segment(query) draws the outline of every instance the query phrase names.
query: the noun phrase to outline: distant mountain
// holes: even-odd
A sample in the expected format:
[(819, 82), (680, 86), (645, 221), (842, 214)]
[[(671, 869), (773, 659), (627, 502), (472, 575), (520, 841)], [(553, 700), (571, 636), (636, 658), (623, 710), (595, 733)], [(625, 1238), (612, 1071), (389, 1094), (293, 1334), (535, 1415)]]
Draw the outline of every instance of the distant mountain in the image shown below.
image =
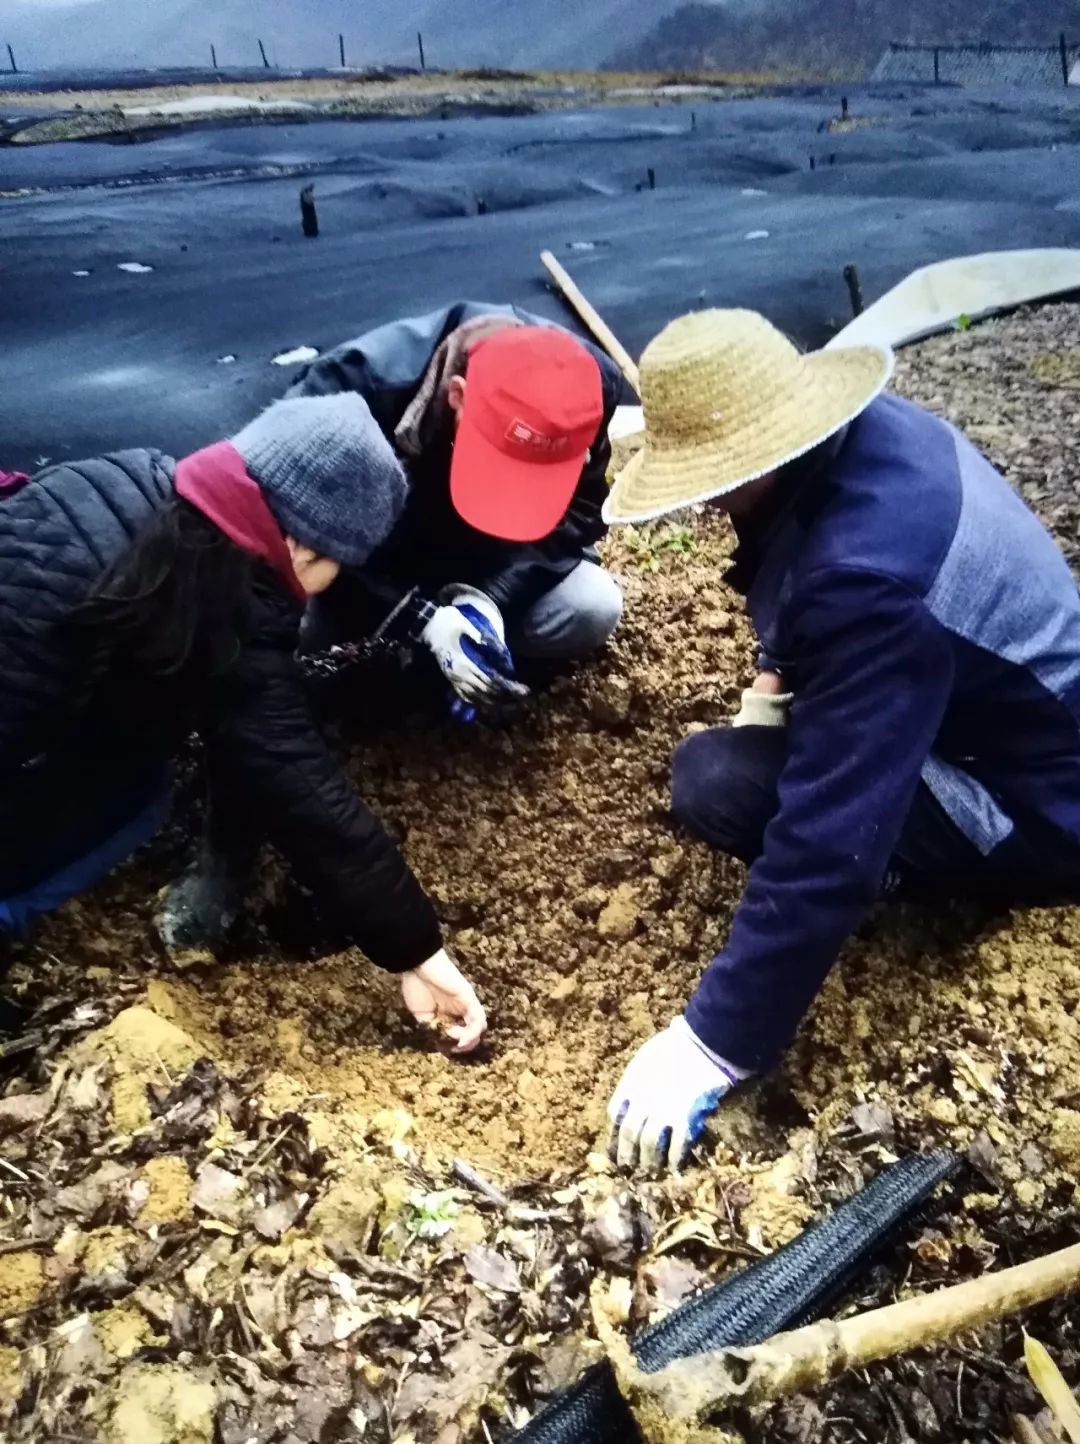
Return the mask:
[(613, 68), (756, 70), (777, 69), (792, 73), (845, 69), (854, 74), (870, 70), (890, 41), (914, 43), (988, 42), (1022, 45), (1054, 45), (1061, 30), (1080, 40), (1080, 0), (716, 0), (712, 3), (689, 3), (660, 18), (646, 36), (614, 48), (608, 62)]
[(444, 67), (597, 67), (617, 46), (636, 42), (676, 0), (0, 0), (0, 55), (5, 41), (12, 43), (22, 69), (207, 65), (213, 42), (221, 66), (260, 65), (257, 39), (263, 39), (271, 61), (284, 67), (332, 66), (338, 63), (338, 33), (345, 35), (349, 64), (416, 64), (416, 32), (423, 30), (429, 65)]

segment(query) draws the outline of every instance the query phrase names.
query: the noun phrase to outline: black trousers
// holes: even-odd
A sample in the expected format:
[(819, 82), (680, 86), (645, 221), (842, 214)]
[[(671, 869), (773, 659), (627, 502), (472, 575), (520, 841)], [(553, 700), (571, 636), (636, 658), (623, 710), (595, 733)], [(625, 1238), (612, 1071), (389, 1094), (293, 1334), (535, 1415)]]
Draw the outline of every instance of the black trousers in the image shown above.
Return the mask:
[[(982, 898), (1007, 904), (1053, 905), (1080, 901), (1080, 841), (1069, 846), (1058, 831), (1037, 825), (1017, 826), (1007, 839), (986, 856), (956, 827), (925, 784), (920, 782), (886, 875), (884, 891), (906, 897), (931, 899), (953, 897)], [(686, 738), (675, 751), (672, 775), (672, 809), (678, 821), (694, 836), (750, 865), (762, 852), (765, 830), (778, 809), (778, 783), (789, 750), (787, 728), (748, 727), (711, 729)]]

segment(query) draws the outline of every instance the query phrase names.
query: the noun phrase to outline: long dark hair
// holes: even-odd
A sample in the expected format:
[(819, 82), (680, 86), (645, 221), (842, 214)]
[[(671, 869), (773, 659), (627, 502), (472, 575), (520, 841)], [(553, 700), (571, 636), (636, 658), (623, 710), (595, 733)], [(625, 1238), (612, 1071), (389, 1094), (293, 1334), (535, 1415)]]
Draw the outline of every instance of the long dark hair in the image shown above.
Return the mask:
[(225, 672), (235, 662), (252, 613), (252, 559), (199, 510), (175, 495), (137, 535), (130, 549), (105, 573), (80, 610), (76, 622), (93, 630), (99, 644), (123, 655), (124, 665), (154, 677), (173, 677), (191, 664), (205, 675)]

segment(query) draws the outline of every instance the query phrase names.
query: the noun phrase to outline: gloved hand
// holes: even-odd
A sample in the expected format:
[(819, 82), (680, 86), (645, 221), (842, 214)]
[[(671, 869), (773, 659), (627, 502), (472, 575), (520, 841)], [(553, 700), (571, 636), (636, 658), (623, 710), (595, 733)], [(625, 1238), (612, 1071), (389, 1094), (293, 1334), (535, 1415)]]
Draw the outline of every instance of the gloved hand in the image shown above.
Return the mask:
[(770, 669), (760, 672), (752, 687), (742, 692), (740, 710), (731, 723), (732, 727), (748, 726), (783, 727), (787, 725), (788, 713), (794, 694), (783, 690), (783, 683), (780, 674)]
[(426, 962), (402, 975), (402, 992), (405, 1005), (418, 1023), (427, 1027), (444, 1027), (446, 1033), (455, 1043), (454, 1053), (468, 1053), (477, 1046), (487, 1029), (486, 1015), (472, 986), (445, 950), (441, 950)]
[(179, 967), (209, 956), (223, 941), (240, 911), (249, 879), (247, 867), (253, 858), (231, 859), (204, 845), (195, 862), (175, 881), (160, 890), (154, 921), (165, 950)]
[(463, 721), (474, 721), (477, 706), (489, 704), (501, 695), (525, 696), (528, 690), (514, 680), (513, 660), (506, 646), (503, 620), (497, 605), (485, 594), (470, 587), (458, 586), (444, 591), (445, 605), (439, 606), (423, 630), (422, 639), (432, 652), (457, 697), (451, 711)]
[(655, 1173), (667, 1165), (675, 1172), (681, 1168), (690, 1149), (703, 1132), (706, 1119), (736, 1085), (750, 1074), (714, 1056), (698, 1039), (683, 1016), (641, 1046), (625, 1070), (609, 1104), (607, 1113), (611, 1124), (610, 1155), (617, 1164)]

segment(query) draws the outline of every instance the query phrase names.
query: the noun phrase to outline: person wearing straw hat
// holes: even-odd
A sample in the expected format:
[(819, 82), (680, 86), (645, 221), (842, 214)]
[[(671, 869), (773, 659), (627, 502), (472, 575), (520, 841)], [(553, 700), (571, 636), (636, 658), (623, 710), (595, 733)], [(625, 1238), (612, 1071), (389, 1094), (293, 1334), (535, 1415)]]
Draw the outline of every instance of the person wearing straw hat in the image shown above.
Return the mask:
[(884, 892), (941, 899), (978, 894), (1013, 903), (1075, 901), (1080, 895), (1080, 592), (1054, 540), (1009, 485), (956, 428), (885, 390), (894, 364), (889, 351), (867, 346), (802, 354), (759, 314), (710, 310), (676, 320), (645, 350), (641, 365), (646, 444), (617, 479), (604, 508), (609, 524), (639, 523), (703, 502), (730, 515), (739, 543), (728, 579), (744, 596), (762, 648), (762, 671), (732, 725), (690, 735), (674, 754), (673, 815), (689, 832), (750, 865), (747, 885), (727, 938), (681, 1016), (637, 1050), (609, 1102), (613, 1153), (623, 1165), (680, 1167), (712, 1111), (740, 1081), (774, 1066), (864, 910)]

